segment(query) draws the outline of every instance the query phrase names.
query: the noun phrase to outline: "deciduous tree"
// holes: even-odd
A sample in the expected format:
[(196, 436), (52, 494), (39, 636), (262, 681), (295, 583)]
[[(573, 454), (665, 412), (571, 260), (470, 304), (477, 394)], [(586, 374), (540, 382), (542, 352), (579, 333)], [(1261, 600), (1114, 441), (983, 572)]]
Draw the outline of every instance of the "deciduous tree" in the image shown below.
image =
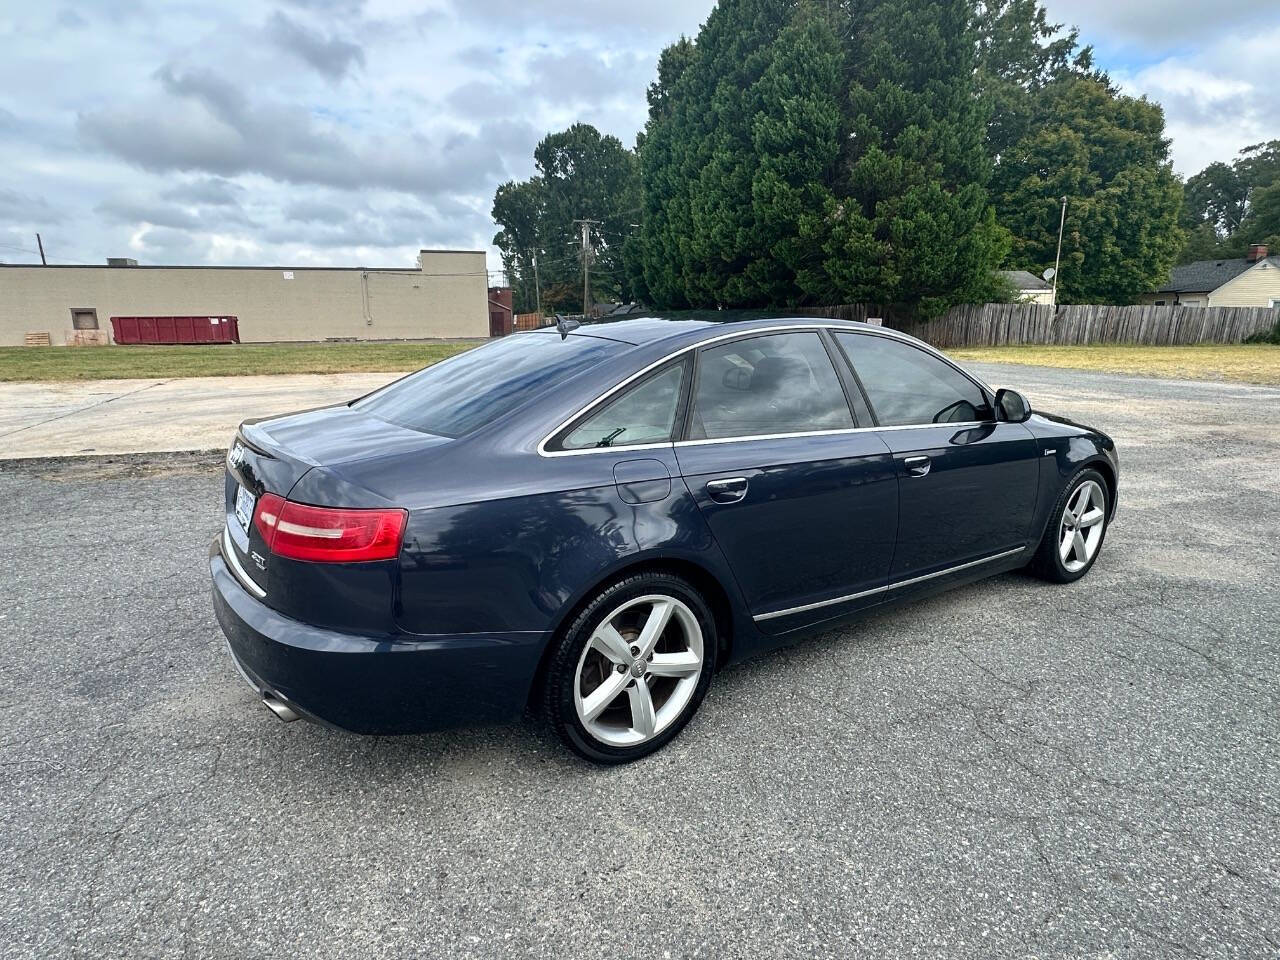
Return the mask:
[[(1184, 263), (1194, 260), (1242, 256), (1251, 243), (1265, 242), (1279, 232), (1280, 228), (1269, 228), (1270, 217), (1264, 209), (1273, 202), (1268, 192), (1280, 179), (1280, 139), (1244, 147), (1233, 163), (1215, 162), (1187, 180), (1184, 190), (1183, 226), (1190, 232), (1178, 259)], [(1254, 210), (1263, 204), (1264, 210), (1255, 216)]]
[(575, 220), (594, 220), (592, 235), (595, 258), (592, 267), (592, 298), (630, 297), (632, 293), (623, 261), (623, 250), (641, 206), (638, 160), (617, 138), (601, 134), (589, 124), (575, 124), (563, 131), (546, 135), (534, 150), (536, 174), (528, 181), (503, 183), (495, 194), (493, 216), (500, 228), (494, 239), (516, 293), (517, 309), (534, 310), (534, 257), (544, 292), (576, 288), (581, 302), (581, 238)]
[(492, 241), (501, 253), (504, 269), (513, 288), (513, 299), (516, 312), (532, 312), (536, 307), (535, 261), (543, 249), (540, 234), (543, 205), (542, 181), (536, 177), (522, 182), (508, 181), (497, 187), (491, 215), (500, 228)]
[(1065, 302), (1128, 304), (1164, 281), (1183, 241), (1178, 221), (1182, 193), (1170, 165), (1162, 108), (1146, 100), (1121, 95), (1102, 78), (1070, 78), (1047, 87), (1042, 98), (1042, 111), (1031, 131), (1002, 158), (1004, 191), (997, 201), (999, 216), (1015, 235), (1009, 263), (1037, 272), (1055, 262), (1061, 196), (1069, 198), (1058, 295)]

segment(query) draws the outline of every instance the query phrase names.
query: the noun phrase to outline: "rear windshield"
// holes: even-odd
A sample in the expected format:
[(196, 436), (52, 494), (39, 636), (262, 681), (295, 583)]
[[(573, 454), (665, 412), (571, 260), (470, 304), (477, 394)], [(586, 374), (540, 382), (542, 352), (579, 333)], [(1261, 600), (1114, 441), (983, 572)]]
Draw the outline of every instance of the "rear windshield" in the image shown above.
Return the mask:
[(441, 361), (352, 404), (358, 410), (405, 427), (447, 437), (460, 437), (533, 400), (541, 391), (584, 370), (625, 348), (620, 342), (576, 335), (566, 338), (544, 334), (515, 334)]

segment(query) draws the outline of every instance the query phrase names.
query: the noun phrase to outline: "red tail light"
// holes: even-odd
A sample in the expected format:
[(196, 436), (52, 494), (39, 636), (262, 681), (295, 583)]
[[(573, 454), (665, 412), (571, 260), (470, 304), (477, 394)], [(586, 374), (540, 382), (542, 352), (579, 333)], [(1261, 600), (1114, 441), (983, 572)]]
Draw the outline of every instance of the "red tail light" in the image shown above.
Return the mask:
[(349, 563), (392, 559), (399, 555), (408, 513), (402, 509), (356, 509), (319, 507), (291, 502), (275, 494), (266, 493), (261, 496), (255, 509), (254, 522), (270, 550), (277, 555), (293, 559), (316, 562)]

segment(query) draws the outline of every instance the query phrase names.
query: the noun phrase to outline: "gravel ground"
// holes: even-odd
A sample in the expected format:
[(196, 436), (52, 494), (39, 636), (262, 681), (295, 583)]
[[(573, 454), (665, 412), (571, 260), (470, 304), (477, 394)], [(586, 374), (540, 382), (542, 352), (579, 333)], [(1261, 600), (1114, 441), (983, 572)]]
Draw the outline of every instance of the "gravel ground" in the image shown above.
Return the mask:
[(662, 754), (619, 770), (578, 763), (534, 722), (415, 738), (361, 738), (272, 718), (233, 671), (211, 611), (204, 554), (221, 521), (219, 468), (200, 458), (12, 465), (0, 469), (0, 499), (10, 507), (0, 622), (9, 641), (0, 650), (0, 957), (576, 957), (1264, 957), (1280, 953), (1280, 390), (1158, 381), (1045, 369), (983, 367), (993, 384), (1023, 387), (1036, 405), (1094, 422), (1117, 437), (1124, 471), (1119, 518), (1091, 575), (1067, 588), (1009, 575), (886, 613), (722, 673), (692, 725)]

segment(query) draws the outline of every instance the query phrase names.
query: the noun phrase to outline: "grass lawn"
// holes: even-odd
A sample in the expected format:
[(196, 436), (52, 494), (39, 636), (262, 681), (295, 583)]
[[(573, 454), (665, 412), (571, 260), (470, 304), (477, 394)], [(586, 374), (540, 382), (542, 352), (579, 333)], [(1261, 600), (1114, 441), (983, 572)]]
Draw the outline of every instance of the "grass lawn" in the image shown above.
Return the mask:
[(1070, 368), (1167, 378), (1244, 382), (1254, 384), (1280, 386), (1280, 345), (1125, 346), (1120, 345), (1073, 346), (1027, 346), (964, 348), (945, 351), (960, 361), (1023, 364)]
[[(160, 378), (304, 373), (393, 372), (417, 369), (475, 346), (480, 341), (438, 343), (366, 343), (266, 344), (200, 346), (0, 347), (0, 381), (69, 381), (95, 379)], [(1170, 347), (1100, 345), (1096, 346), (1027, 346), (964, 348), (946, 351), (961, 361), (1016, 363), (1172, 378), (1233, 381), (1280, 386), (1280, 345), (1218, 345)]]
[(284, 374), (406, 371), (420, 368), (475, 346), (478, 341), (433, 343), (363, 343), (241, 344), (197, 346), (27, 347), (0, 347), (0, 381), (70, 381), (74, 380)]

